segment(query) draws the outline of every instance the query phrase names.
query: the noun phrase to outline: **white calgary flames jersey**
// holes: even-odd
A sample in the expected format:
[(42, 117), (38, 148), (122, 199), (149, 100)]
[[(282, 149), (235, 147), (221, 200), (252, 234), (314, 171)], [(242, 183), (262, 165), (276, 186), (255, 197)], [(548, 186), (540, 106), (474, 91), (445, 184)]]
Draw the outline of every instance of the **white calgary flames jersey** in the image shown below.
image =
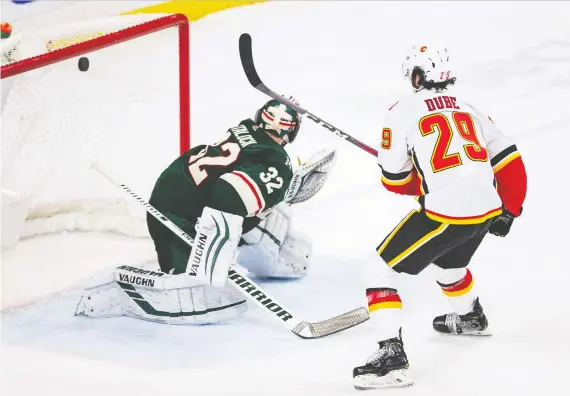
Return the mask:
[[(393, 105), (386, 115), (378, 155), (378, 163), (382, 169), (382, 181), (388, 189), (398, 192), (397, 186), (407, 185), (414, 177), (419, 191), (411, 195), (417, 195), (427, 215), (437, 221), (453, 224), (474, 224), (482, 222), (501, 213), (502, 201), (496, 190), (494, 173), (519, 154), (511, 140), (500, 131), (488, 115), (483, 114), (470, 103), (451, 89), (438, 92), (424, 89), (414, 93)], [(498, 158), (500, 163), (491, 165), (492, 158)]]

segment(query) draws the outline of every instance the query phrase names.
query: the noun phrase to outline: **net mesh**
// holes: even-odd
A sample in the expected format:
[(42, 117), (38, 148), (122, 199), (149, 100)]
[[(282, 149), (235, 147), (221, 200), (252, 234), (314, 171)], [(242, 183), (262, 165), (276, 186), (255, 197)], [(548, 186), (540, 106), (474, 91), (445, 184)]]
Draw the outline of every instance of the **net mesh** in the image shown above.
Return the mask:
[[(100, 161), (116, 169), (141, 194), (148, 196), (160, 171), (178, 155), (180, 138), (179, 39), (177, 26), (82, 55), (89, 59), (90, 66), (87, 72), (80, 72), (76, 57), (2, 80), (2, 225), (3, 247), (6, 235), (16, 238), (63, 231), (110, 231), (135, 236), (147, 236), (143, 211), (129, 201), (113, 186), (91, 168), (93, 161)], [(158, 17), (138, 16), (118, 17), (20, 36), (2, 45), (2, 64), (9, 63), (99, 37)], [(19, 218), (26, 218), (20, 225)]]

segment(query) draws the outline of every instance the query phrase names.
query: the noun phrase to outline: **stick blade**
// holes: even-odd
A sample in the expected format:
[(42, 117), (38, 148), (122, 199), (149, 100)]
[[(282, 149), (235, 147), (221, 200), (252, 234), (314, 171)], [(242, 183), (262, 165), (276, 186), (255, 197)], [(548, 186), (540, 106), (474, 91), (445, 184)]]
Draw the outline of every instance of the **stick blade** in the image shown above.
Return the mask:
[(252, 40), (251, 36), (247, 33), (242, 33), (239, 39), (239, 50), (242, 66), (247, 77), (249, 81), (252, 86), (257, 88), (263, 84), (255, 68), (252, 51)]
[(300, 323), (291, 331), (302, 339), (312, 339), (325, 337), (345, 330), (367, 321), (370, 317), (367, 308), (361, 307), (332, 318), (319, 322), (312, 323), (304, 322)]

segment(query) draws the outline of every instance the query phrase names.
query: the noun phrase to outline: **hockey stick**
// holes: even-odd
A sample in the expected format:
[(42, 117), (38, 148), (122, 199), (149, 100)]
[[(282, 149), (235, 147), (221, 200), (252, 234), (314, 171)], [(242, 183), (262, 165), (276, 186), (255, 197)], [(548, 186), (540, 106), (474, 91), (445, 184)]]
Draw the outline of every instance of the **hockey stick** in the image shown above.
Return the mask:
[(292, 108), (299, 113), (307, 116), (312, 121), (322, 126), (331, 132), (375, 156), (378, 156), (378, 151), (353, 137), (313, 114), (283, 97), (270, 89), (262, 82), (255, 68), (252, 51), (252, 37), (247, 33), (243, 33), (239, 39), (239, 50), (242, 66), (247, 77), (251, 85), (258, 90)]
[[(312, 323), (300, 319), (282, 304), (277, 301), (236, 267), (230, 267), (227, 281), (253, 302), (277, 319), (286, 327), (296, 335), (304, 339), (313, 339), (328, 336), (355, 326), (369, 319), (369, 314), (367, 308), (361, 307), (326, 320)], [(149, 213), (189, 245), (193, 244), (193, 238), (186, 233), (139, 195), (123, 183), (119, 182), (117, 177), (99, 164), (94, 164), (93, 167), (113, 184), (122, 190), (136, 201)]]

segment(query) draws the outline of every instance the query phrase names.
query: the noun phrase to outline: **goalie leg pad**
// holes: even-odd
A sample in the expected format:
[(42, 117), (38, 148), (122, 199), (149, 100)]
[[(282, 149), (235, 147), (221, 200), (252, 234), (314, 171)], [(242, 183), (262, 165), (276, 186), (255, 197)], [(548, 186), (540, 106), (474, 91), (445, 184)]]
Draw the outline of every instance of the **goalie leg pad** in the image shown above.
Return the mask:
[(229, 267), (233, 263), (242, 231), (243, 217), (223, 212), (207, 207), (205, 207), (199, 220), (196, 226), (196, 236), (194, 240), (186, 271), (186, 273), (202, 283), (216, 287), (222, 287), (226, 284)]
[(242, 294), (230, 285), (220, 288), (202, 284), (197, 284), (195, 280), (185, 275), (168, 275), (145, 270), (140, 268), (123, 266), (118, 268), (114, 274), (115, 279), (84, 291), (75, 314), (92, 318), (105, 318), (121, 316), (169, 324), (211, 324), (242, 316), (247, 310), (247, 304)]

